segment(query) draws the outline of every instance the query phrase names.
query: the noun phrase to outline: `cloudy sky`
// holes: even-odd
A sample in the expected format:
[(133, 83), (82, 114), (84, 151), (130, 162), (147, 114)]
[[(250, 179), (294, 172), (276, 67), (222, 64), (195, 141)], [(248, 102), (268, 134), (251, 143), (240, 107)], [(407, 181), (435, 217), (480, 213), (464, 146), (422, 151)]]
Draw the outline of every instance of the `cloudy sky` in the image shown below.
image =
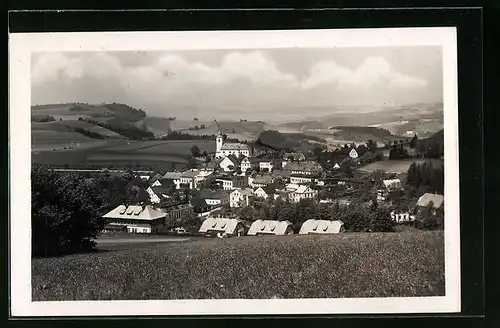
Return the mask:
[(91, 52), (39, 53), (32, 56), (32, 90), (31, 101), (33, 105), (66, 102), (84, 102), (91, 103), (114, 102), (126, 103), (145, 110), (149, 116), (166, 116), (228, 119), (244, 117), (248, 119), (263, 119), (263, 115), (275, 117), (290, 117), (326, 114), (338, 111), (356, 111), (358, 106), (389, 106), (416, 103), (431, 103), (442, 102), (442, 56), (440, 47), (400, 47), (394, 48), (273, 49), (253, 50), (207, 50), (166, 52)]

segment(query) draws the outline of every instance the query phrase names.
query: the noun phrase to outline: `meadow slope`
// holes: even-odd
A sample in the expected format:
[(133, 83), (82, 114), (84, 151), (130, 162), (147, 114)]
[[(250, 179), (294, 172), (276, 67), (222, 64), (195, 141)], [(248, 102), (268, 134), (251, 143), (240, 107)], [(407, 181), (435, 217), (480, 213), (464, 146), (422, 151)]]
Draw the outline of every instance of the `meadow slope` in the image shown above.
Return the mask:
[(404, 297), (444, 295), (444, 247), (443, 232), (419, 232), (403, 233), (349, 233), (333, 235), (248, 237), (224, 239), (202, 239), (171, 244), (153, 244), (148, 247), (135, 248), (131, 246), (125, 250), (76, 255), (56, 258), (36, 259), (32, 260), (32, 296), (34, 301), (77, 300), (200, 299), (245, 298), (249, 299), (270, 298), (327, 298), (350, 297)]

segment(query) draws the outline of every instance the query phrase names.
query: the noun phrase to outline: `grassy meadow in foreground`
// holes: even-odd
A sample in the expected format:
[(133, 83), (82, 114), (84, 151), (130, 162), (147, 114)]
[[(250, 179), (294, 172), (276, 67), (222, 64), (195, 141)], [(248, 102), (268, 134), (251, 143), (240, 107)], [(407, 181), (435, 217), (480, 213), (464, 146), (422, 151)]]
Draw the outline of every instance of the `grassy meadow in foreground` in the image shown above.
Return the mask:
[(404, 233), (347, 233), (335, 235), (299, 236), (270, 236), (221, 239), (204, 239), (125, 250), (76, 255), (56, 258), (32, 259), (32, 291), (33, 301), (69, 300), (210, 299), (239, 298), (315, 298), (444, 296), (444, 241), (442, 232), (408, 232)]

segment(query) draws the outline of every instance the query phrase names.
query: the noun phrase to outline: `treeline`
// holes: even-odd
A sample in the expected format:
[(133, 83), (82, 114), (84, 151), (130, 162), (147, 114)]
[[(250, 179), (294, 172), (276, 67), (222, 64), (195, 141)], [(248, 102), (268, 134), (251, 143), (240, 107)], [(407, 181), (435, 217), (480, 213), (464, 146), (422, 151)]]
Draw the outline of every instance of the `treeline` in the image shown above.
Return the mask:
[(149, 198), (145, 189), (148, 184), (130, 172), (124, 173), (118, 176), (110, 176), (109, 174), (89, 175), (74, 173), (57, 173), (42, 166), (34, 165), (31, 172), (32, 188), (32, 256), (49, 256), (80, 252), (91, 251), (95, 245), (94, 240), (105, 225), (105, 221), (102, 217), (103, 214), (121, 204), (145, 202)]
[(353, 136), (361, 134), (369, 134), (381, 139), (387, 138), (392, 136), (391, 132), (385, 129), (377, 127), (355, 126), (334, 126), (329, 129), (334, 129), (342, 130), (338, 133), (344, 136)]
[[(173, 131), (164, 136), (161, 137), (160, 140), (206, 140), (215, 141), (216, 137), (216, 135), (194, 135), (186, 133), (182, 133), (177, 131)], [(224, 141), (227, 142), (232, 142), (249, 143), (246, 141), (239, 141), (238, 139), (234, 138), (228, 138), (226, 137)]]
[(106, 137), (100, 134), (95, 132), (89, 131), (88, 130), (77, 127), (75, 128), (75, 132), (77, 132), (85, 136), (95, 139), (105, 139)]
[(143, 130), (128, 122), (121, 121), (117, 119), (114, 119), (104, 122), (86, 118), (83, 121), (100, 126), (107, 129), (117, 133), (129, 139), (134, 140), (151, 140), (156, 139), (154, 135), (151, 131)]
[(230, 208), (226, 206), (223, 210), (229, 213), (235, 215), (243, 220), (252, 221), (259, 219), (263, 219), (283, 221), (286, 220), (290, 221), (295, 232), (298, 233), (303, 223), (308, 219), (327, 220), (341, 220), (344, 224), (345, 230), (351, 232), (374, 231), (393, 231), (394, 222), (391, 220), (389, 208), (379, 207), (375, 200), (370, 206), (365, 206), (361, 204), (352, 204), (348, 206), (341, 206), (337, 203), (333, 204), (319, 204), (315, 201), (306, 199), (302, 200), (298, 203), (292, 203), (286, 200), (278, 199), (273, 201), (260, 199), (253, 199), (250, 206), (239, 208)]
[(428, 161), (421, 164), (412, 163), (408, 169), (406, 181), (408, 185), (414, 188), (418, 189), (424, 187), (429, 190), (425, 192), (435, 192), (440, 194), (444, 193), (444, 165), (434, 165), (432, 161)]
[(90, 105), (87, 103), (72, 103), (73, 106), (68, 110), (78, 112), (93, 111), (97, 111), (100, 115), (105, 116), (107, 110), (111, 111), (113, 115), (112, 116), (124, 121), (129, 122), (134, 122), (142, 120), (146, 117), (146, 113), (141, 109), (137, 109), (128, 105), (119, 103), (114, 102), (110, 104), (94, 105)]
[(146, 116), (146, 112), (141, 109), (137, 109), (128, 105), (124, 104), (118, 103), (113, 102), (112, 104), (107, 104), (103, 106), (109, 109), (115, 113), (115, 117), (119, 118), (122, 120), (130, 122), (135, 122), (144, 119)]
[(50, 115), (46, 115), (48, 116), (39, 117), (41, 116), (35, 117), (32, 116), (31, 119), (32, 122), (39, 122), (37, 123), (49, 122), (56, 121), (54, 117)]

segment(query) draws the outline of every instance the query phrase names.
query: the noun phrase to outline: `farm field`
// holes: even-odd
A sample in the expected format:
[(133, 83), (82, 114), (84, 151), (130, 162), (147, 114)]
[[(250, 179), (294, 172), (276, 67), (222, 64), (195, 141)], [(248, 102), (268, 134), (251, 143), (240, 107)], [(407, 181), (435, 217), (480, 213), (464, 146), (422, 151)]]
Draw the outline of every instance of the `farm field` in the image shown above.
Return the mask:
[[(188, 158), (191, 153), (191, 147), (196, 144), (202, 151), (212, 152), (216, 149), (213, 141), (197, 140), (171, 140), (137, 141), (115, 139), (101, 140), (88, 138), (89, 140), (81, 139), (80, 147), (64, 151), (60, 150), (56, 151), (52, 151), (53, 148), (60, 149), (69, 145), (72, 140), (76, 143), (77, 139), (70, 139), (75, 134), (61, 138), (67, 132), (51, 132), (55, 135), (54, 144), (49, 144), (45, 143), (33, 148), (32, 155), (32, 161), (35, 163), (52, 165), (61, 167), (66, 166), (77, 168), (84, 167), (91, 167), (96, 166), (101, 168), (118, 167), (126, 168), (135, 167), (140, 167), (164, 169), (172, 169), (173, 164), (179, 164), (184, 165), (188, 162)], [(77, 133), (76, 135), (87, 138)], [(59, 144), (59, 148), (55, 147)]]
[[(359, 168), (360, 171), (371, 172), (378, 170), (384, 171), (388, 173), (403, 173), (407, 172), (409, 168), (412, 163), (416, 163), (420, 164), (430, 160), (428, 159), (419, 159), (388, 160), (378, 161), (366, 165)], [(443, 161), (439, 160), (431, 160), (433, 164), (438, 165), (443, 165)]]
[(348, 233), (333, 235), (302, 236), (298, 235), (231, 238), (227, 239), (201, 238), (175, 243), (150, 243), (141, 247), (132, 243), (119, 250), (32, 260), (32, 296), (35, 301), (90, 300), (206, 299), (243, 298), (251, 299), (268, 298), (330, 298), (353, 297), (403, 297), (444, 295), (444, 241), (442, 232), (417, 231), (404, 233)]
[(102, 135), (108, 137), (125, 139), (119, 134), (115, 132), (95, 124), (77, 120), (67, 120), (50, 122), (38, 123), (32, 123), (32, 131), (44, 130), (61, 131), (71, 131), (76, 128), (80, 128), (88, 131), (98, 133)]

